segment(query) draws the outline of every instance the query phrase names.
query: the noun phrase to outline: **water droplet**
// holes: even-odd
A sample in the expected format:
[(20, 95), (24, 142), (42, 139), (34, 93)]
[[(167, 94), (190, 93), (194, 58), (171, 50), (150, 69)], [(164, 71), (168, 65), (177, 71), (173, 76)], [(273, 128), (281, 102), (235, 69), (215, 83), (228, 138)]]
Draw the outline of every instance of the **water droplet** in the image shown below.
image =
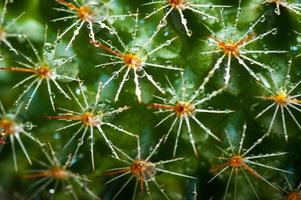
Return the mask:
[(44, 50), (46, 53), (53, 53), (54, 47), (55, 46), (51, 43), (45, 43)]
[(88, 138), (88, 142), (93, 145), (95, 144), (95, 140), (94, 137), (89, 136)]
[(24, 127), (27, 131), (31, 131), (33, 129), (34, 125), (30, 122), (25, 122)]
[(275, 28), (274, 29), (273, 28), (271, 32), (273, 35), (277, 34), (277, 29)]
[(266, 18), (265, 18), (264, 14), (260, 19), (260, 22), (264, 22)]
[(52, 194), (56, 193), (55, 192), (55, 191), (52, 187), (50, 190), (49, 188), (49, 193)]
[(242, 8), (238, 8), (238, 14), (242, 14), (243, 12)]
[(74, 35), (78, 35), (79, 34), (79, 30), (76, 29), (74, 32)]
[(117, 34), (117, 31), (115, 29), (111, 28), (110, 30), (109, 28), (109, 33), (113, 35), (113, 34)]
[(61, 134), (57, 133), (54, 133), (52, 137), (57, 140), (61, 138)]
[(79, 146), (83, 145), (84, 141), (83, 138), (79, 138), (77, 142)]
[(280, 9), (280, 7), (276, 7), (274, 11), (277, 15), (280, 15), (281, 14)]
[(205, 15), (203, 15), (202, 18), (202, 20), (207, 20), (209, 18)]

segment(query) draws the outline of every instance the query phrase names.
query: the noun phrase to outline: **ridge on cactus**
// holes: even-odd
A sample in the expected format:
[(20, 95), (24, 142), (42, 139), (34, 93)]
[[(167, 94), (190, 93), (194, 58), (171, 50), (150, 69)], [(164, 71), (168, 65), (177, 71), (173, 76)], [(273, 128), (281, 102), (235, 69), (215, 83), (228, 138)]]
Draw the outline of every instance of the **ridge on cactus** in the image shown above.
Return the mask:
[(301, 98), (300, 100), (301, 94), (297, 90), (301, 83), (301, 79), (298, 83), (290, 83), (290, 78), (291, 60), (288, 67), (287, 74), (281, 84), (277, 83), (277, 80), (273, 80), (271, 85), (268, 86), (263, 84), (260, 84), (267, 94), (257, 97), (267, 102), (271, 103), (259, 113), (255, 118), (258, 118), (273, 108), (275, 108), (266, 134), (270, 134), (274, 125), (278, 112), (281, 117), (283, 132), (286, 142), (288, 139), (288, 134), (286, 122), (286, 117), (285, 113), (287, 112), (289, 116), (293, 119), (294, 122), (298, 127), (301, 131), (301, 126), (298, 120), (295, 116), (292, 110), (299, 112), (301, 112), (300, 105), (301, 107)]
[(167, 120), (171, 118), (175, 118), (170, 126), (169, 130), (165, 136), (165, 142), (178, 121), (178, 126), (177, 131), (176, 138), (173, 151), (173, 156), (175, 156), (177, 150), (179, 137), (181, 133), (183, 121), (185, 123), (188, 131), (189, 136), (189, 140), (193, 148), (194, 153), (196, 156), (198, 155), (190, 123), (190, 119), (191, 120), (196, 123), (199, 127), (216, 140), (219, 141), (221, 140), (195, 116), (198, 114), (203, 113), (219, 114), (226, 113), (230, 113), (234, 111), (228, 110), (217, 110), (210, 108), (204, 107), (205, 102), (206, 103), (216, 96), (223, 92), (225, 89), (224, 87), (214, 91), (210, 93), (204, 93), (206, 77), (202, 84), (204, 87), (194, 91), (193, 92), (186, 88), (185, 82), (182, 73), (181, 79), (181, 83), (177, 89), (172, 85), (168, 79), (169, 87), (167, 91), (171, 97), (163, 98), (165, 97), (156, 97), (164, 103), (162, 104), (157, 103), (149, 105), (151, 108), (160, 109), (155, 113), (160, 114), (169, 114), (155, 126), (158, 126), (163, 123)]
[(49, 199), (52, 199), (57, 191), (60, 185), (71, 194), (73, 199), (77, 200), (79, 199), (75, 191), (75, 187), (79, 187), (84, 190), (89, 199), (96, 200), (100, 200), (100, 198), (95, 195), (87, 186), (87, 182), (88, 183), (92, 182), (87, 177), (79, 174), (74, 173), (68, 169), (71, 165), (71, 156), (69, 155), (67, 160), (62, 164), (49, 142), (47, 150), (45, 146), (41, 147), (44, 154), (46, 158), (47, 162), (37, 161), (43, 168), (34, 170), (28, 173), (25, 177), (28, 179), (37, 179), (32, 186), (33, 188), (38, 186), (28, 199), (33, 199), (38, 193), (42, 193), (46, 189), (52, 184), (54, 185), (53, 188), (49, 189)]
[(118, 157), (118, 155), (114, 149), (111, 141), (107, 137), (102, 127), (107, 126), (113, 129), (137, 139), (139, 137), (109, 122), (116, 114), (118, 114), (130, 108), (126, 106), (115, 109), (111, 108), (109, 105), (104, 102), (101, 102), (101, 81), (99, 84), (97, 92), (95, 97), (95, 101), (91, 103), (88, 102), (87, 98), (82, 85), (82, 81), (79, 81), (79, 90), (83, 100), (82, 103), (77, 96), (69, 89), (72, 96), (79, 107), (80, 111), (69, 110), (62, 108), (60, 109), (65, 112), (60, 114), (56, 116), (48, 116), (48, 119), (59, 120), (63, 120), (71, 123), (57, 130), (58, 131), (64, 130), (75, 126), (79, 126), (78, 130), (75, 132), (66, 144), (64, 148), (65, 148), (73, 142), (75, 138), (82, 134), (78, 141), (76, 149), (72, 158), (75, 159), (80, 147), (82, 146), (87, 135), (89, 133), (91, 159), (91, 163), (93, 170), (95, 169), (94, 158), (94, 128), (96, 128), (105, 142), (111, 150), (114, 156)]
[(287, 173), (291, 173), (291, 172), (281, 169), (256, 161), (257, 159), (268, 158), (277, 158), (278, 156), (282, 156), (287, 154), (287, 152), (272, 153), (266, 154), (253, 155), (253, 154), (249, 155), (252, 150), (256, 147), (263, 142), (267, 135), (264, 135), (258, 139), (247, 149), (244, 148), (244, 142), (246, 135), (247, 124), (244, 124), (242, 133), (241, 138), (238, 145), (232, 143), (231, 138), (228, 137), (229, 148), (223, 150), (221, 147), (217, 147), (223, 154), (217, 158), (223, 163), (218, 165), (210, 170), (212, 173), (216, 173), (213, 178), (208, 182), (210, 182), (222, 174), (230, 170), (230, 174), (228, 178), (226, 189), (225, 188), (224, 200), (227, 199), (227, 196), (230, 183), (232, 179), (233, 173), (235, 181), (234, 188), (234, 199), (236, 199), (238, 173), (242, 171), (243, 176), (245, 177), (247, 181), (255, 195), (257, 199), (260, 199), (248, 175), (249, 174), (256, 178), (261, 180), (280, 192), (279, 187), (269, 181), (256, 171), (253, 167), (259, 167), (275, 171)]
[(24, 34), (12, 32), (10, 29), (15, 25), (16, 21), (24, 15), (24, 12), (19, 15), (12, 20), (10, 21), (6, 21), (5, 17), (7, 10), (7, 5), (9, 0), (5, 0), (0, 18), (0, 46), (2, 42), (3, 43), (8, 47), (10, 51), (12, 51), (17, 54), (18, 54), (18, 52), (12, 45), (9, 41), (8, 39), (13, 38), (21, 38), (26, 36)]
[[(7, 141), (9, 138), (9, 143), (11, 143), (13, 158), (14, 166), (16, 171), (18, 170), (17, 159), (17, 157), (15, 147), (15, 139), (16, 139), (20, 146), (26, 158), (30, 164), (32, 163), (30, 157), (22, 140), (22, 136), (24, 135), (28, 138), (41, 146), (43, 145), (39, 140), (39, 139), (33, 136), (29, 131), (32, 129), (33, 125), (29, 122), (23, 122), (19, 119), (19, 115), (22, 108), (23, 104), (20, 104), (16, 109), (16, 111), (7, 113), (4, 108), (1, 102), (0, 103), (0, 111), (1, 109), (0, 118), (0, 124), (1, 136), (0, 140), (1, 145), (5, 145), (8, 141)], [(1, 151), (3, 147), (4, 146), (1, 146)]]
[(134, 191), (132, 198), (133, 200), (136, 199), (136, 195), (138, 184), (141, 191), (146, 190), (148, 196), (152, 200), (151, 190), (150, 192), (149, 182), (154, 183), (158, 190), (161, 192), (165, 199), (170, 199), (168, 196), (158, 183), (156, 179), (157, 173), (164, 173), (185, 178), (196, 179), (196, 178), (191, 176), (163, 169), (163, 164), (167, 164), (183, 160), (185, 158), (177, 158), (169, 160), (163, 160), (156, 162), (152, 162), (151, 160), (153, 156), (161, 145), (164, 138), (162, 137), (159, 141), (154, 147), (145, 159), (142, 158), (141, 151), (140, 142), (138, 139), (137, 146), (137, 155), (134, 159), (119, 148), (115, 146), (114, 147), (116, 150), (125, 160), (120, 160), (128, 164), (128, 166), (120, 168), (108, 170), (105, 175), (118, 175), (105, 183), (108, 184), (121, 178), (127, 175), (130, 175), (130, 177), (116, 193), (112, 200), (115, 200), (125, 188), (131, 181), (131, 180), (136, 179)]

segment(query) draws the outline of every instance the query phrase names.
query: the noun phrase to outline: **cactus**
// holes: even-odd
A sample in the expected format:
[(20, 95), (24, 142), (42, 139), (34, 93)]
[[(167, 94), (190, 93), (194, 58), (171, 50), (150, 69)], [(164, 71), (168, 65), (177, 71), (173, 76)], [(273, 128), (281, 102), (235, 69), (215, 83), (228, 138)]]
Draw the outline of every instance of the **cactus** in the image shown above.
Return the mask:
[(301, 2), (297, 0), (238, 0), (232, 1), (210, 0), (100, 0), (0, 0), (0, 159), (1, 165), (0, 198), (21, 200), (26, 199), (92, 199), (115, 200), (119, 199), (256, 200), (301, 200), (300, 172), (301, 110), (300, 52), (301, 32)]

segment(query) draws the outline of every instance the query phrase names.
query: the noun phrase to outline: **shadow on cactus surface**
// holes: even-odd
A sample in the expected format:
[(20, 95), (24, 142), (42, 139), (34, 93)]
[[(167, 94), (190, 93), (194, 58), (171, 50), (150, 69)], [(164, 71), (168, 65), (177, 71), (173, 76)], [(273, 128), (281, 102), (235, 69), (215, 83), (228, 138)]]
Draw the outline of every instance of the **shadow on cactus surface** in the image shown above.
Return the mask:
[(301, 45), (301, 0), (42, 0), (0, 0), (0, 178), (0, 199), (24, 200), (121, 199), (230, 200), (301, 200)]

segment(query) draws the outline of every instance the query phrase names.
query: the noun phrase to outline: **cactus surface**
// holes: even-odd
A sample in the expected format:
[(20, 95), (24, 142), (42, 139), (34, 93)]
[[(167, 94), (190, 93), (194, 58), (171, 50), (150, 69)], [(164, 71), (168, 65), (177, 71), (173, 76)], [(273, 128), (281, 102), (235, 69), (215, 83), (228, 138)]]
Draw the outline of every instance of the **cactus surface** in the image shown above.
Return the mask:
[(110, 200), (121, 199), (230, 200), (301, 200), (301, 73), (300, 50), (301, 36), (301, 0), (90, 0), (0, 0), (0, 176), (0, 199), (25, 200), (97, 199)]

